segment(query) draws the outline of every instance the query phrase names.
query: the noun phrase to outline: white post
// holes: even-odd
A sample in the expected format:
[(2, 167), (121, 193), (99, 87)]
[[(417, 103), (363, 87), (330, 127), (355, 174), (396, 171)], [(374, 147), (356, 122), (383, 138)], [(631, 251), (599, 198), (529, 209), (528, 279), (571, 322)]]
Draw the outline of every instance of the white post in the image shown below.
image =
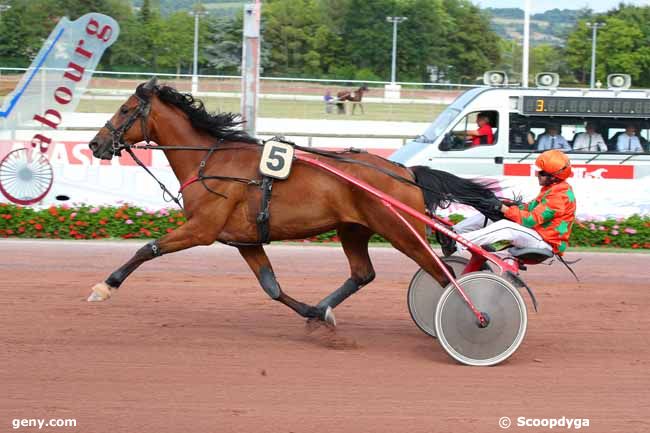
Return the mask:
[(194, 35), (193, 58), (193, 70), (191, 82), (191, 93), (194, 94), (198, 91), (198, 46), (199, 24), (199, 12), (197, 9), (194, 13)]
[(386, 16), (386, 21), (393, 24), (392, 58), (391, 65), (391, 83), (385, 86), (385, 99), (400, 99), (400, 94), (401, 86), (396, 84), (396, 66), (397, 44), (397, 28), (398, 24), (402, 22), (407, 20), (407, 17), (397, 16)]
[(528, 87), (529, 65), (530, 22), (530, 0), (524, 0), (524, 22), (523, 45), (522, 68), (522, 87)]
[(597, 22), (586, 22), (587, 27), (592, 28), (592, 48), (591, 69), (590, 84), (590, 88), (595, 88), (596, 60), (597, 30), (605, 25), (605, 23)]
[(258, 102), (259, 85), (260, 55), (260, 27), (261, 7), (260, 0), (256, 0), (255, 4), (246, 4), (244, 7), (244, 21), (242, 63), (242, 106), (241, 110), (244, 122), (244, 130), (252, 136), (256, 136), (256, 122)]
[(397, 27), (398, 21), (395, 17), (392, 22), (393, 22), (393, 35), (392, 52), (391, 75), (391, 84), (395, 85), (396, 77), (396, 63), (397, 41)]

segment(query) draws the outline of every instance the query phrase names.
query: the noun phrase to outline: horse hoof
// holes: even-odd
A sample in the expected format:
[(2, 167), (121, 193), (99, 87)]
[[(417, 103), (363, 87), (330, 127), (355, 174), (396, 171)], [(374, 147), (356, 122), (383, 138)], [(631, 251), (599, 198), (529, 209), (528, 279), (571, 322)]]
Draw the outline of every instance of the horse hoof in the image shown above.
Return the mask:
[(87, 299), (88, 302), (99, 302), (104, 301), (108, 299), (112, 296), (112, 291), (117, 289), (112, 288), (105, 283), (97, 283), (92, 289), (91, 293)]
[(328, 306), (325, 312), (324, 317), (324, 321), (331, 325), (331, 326), (336, 327), (336, 319), (332, 308)]

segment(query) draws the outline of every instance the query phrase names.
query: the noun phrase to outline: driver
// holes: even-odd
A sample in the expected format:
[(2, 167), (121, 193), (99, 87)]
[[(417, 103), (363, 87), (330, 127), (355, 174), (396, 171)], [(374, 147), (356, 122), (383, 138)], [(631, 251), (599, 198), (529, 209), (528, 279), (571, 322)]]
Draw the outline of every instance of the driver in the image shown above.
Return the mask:
[[(570, 159), (561, 151), (556, 149), (543, 152), (536, 160), (538, 182), (542, 188), (534, 200), (525, 204), (508, 206), (495, 198), (494, 207), (499, 209), (505, 218), (495, 222), (488, 220), (481, 214), (474, 215), (455, 225), (452, 229), (471, 242), (482, 246), (505, 240), (510, 241), (513, 246), (521, 248), (551, 249), (555, 254), (562, 255), (566, 250), (574, 221), (576, 207), (575, 196), (571, 187), (565, 180), (572, 174)], [(454, 240), (437, 232), (444, 256), (448, 256), (456, 252), (456, 244)], [(458, 249), (465, 248), (459, 245)]]
[(478, 129), (466, 131), (467, 136), (471, 137), (471, 147), (482, 145), (490, 145), (494, 144), (494, 138), (492, 130), (490, 123), (490, 117), (484, 113), (480, 113), (477, 117), (477, 123)]

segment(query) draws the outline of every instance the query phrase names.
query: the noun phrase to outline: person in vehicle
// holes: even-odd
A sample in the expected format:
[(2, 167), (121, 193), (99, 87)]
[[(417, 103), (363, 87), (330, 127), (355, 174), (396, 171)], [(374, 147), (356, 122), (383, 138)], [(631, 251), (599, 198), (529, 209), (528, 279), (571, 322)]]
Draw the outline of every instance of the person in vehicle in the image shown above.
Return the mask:
[(636, 134), (636, 127), (630, 124), (626, 126), (625, 132), (619, 135), (616, 142), (616, 150), (619, 152), (643, 152), (640, 139)]
[[(492, 243), (509, 240), (513, 246), (520, 248), (531, 248), (552, 250), (555, 254), (562, 255), (567, 249), (570, 235), (575, 220), (576, 200), (572, 188), (565, 180), (572, 174), (571, 163), (567, 155), (559, 149), (544, 151), (536, 160), (538, 182), (542, 189), (534, 200), (528, 203), (519, 205), (507, 205), (498, 199), (494, 199), (494, 208), (500, 210), (504, 218), (496, 222), (488, 220), (480, 213), (469, 217), (451, 228), (473, 243), (487, 247)], [(445, 256), (453, 254), (457, 248), (454, 240), (438, 232), (437, 236)], [(458, 249), (465, 248), (458, 245)]]
[(602, 135), (596, 132), (596, 127), (594, 123), (588, 122), (586, 125), (586, 132), (577, 134), (573, 143), (573, 150), (577, 152), (606, 152), (608, 149), (604, 139), (603, 139)]
[(545, 133), (540, 135), (537, 140), (537, 150), (542, 151), (554, 149), (560, 149), (564, 151), (570, 151), (572, 150), (566, 139), (563, 136), (559, 135), (559, 130), (558, 126), (554, 125), (550, 125), (546, 127)]
[(477, 121), (478, 129), (466, 131), (467, 136), (471, 137), (471, 147), (482, 145), (490, 145), (494, 144), (494, 138), (491, 125), (489, 116), (481, 112), (477, 117)]

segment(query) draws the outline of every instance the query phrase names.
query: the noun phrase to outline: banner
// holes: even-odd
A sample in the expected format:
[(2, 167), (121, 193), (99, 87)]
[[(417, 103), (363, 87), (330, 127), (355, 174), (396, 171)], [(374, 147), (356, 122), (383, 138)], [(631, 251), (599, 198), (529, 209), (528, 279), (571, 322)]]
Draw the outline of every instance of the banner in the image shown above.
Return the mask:
[[(53, 171), (45, 157), (53, 143), (53, 135), (58, 129), (65, 115), (74, 112), (105, 50), (113, 44), (119, 35), (119, 24), (113, 19), (103, 14), (89, 13), (72, 22), (65, 17), (61, 19), (50, 35), (13, 92), (7, 96), (0, 110), (0, 192), (10, 201), (21, 204), (36, 203), (46, 196), (52, 187)], [(24, 142), (24, 148), (7, 155), (6, 148), (16, 142), (18, 131), (30, 131), (30, 135)]]

